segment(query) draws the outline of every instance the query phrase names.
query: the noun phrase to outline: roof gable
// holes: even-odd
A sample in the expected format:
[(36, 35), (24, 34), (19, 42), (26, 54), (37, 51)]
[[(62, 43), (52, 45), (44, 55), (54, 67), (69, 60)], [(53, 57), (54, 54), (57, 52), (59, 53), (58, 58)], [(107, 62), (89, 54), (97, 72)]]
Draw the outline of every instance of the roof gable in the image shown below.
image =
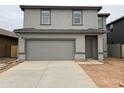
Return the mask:
[(119, 18), (118, 18), (113, 21), (112, 21), (106, 25), (108, 26), (114, 23), (124, 19), (124, 16), (123, 16)]

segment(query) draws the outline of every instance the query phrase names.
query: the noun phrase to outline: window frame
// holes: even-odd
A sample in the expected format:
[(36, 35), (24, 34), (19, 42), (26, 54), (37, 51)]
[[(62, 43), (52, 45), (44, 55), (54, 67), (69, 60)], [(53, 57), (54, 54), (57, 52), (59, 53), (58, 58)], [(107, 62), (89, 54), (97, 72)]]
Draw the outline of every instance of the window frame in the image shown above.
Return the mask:
[[(98, 29), (103, 29), (103, 21), (103, 17), (98, 17)], [(101, 25), (102, 27), (99, 27), (99, 18), (101, 18), (101, 22), (102, 20)]]
[[(40, 12), (40, 25), (51, 25), (51, 10), (49, 9), (41, 9)], [(49, 13), (49, 23), (48, 24), (44, 24), (42, 21), (42, 11), (49, 11), (50, 15)]]
[[(83, 24), (83, 14), (82, 10), (72, 10), (72, 26), (82, 26)], [(81, 13), (80, 19), (80, 23), (76, 24), (78, 23), (74, 23), (73, 19), (74, 17), (73, 13), (75, 12), (73, 11), (80, 11)]]
[(110, 29), (113, 29), (113, 24), (111, 24), (110, 27)]
[(111, 24), (110, 27), (110, 32), (113, 32), (113, 24)]

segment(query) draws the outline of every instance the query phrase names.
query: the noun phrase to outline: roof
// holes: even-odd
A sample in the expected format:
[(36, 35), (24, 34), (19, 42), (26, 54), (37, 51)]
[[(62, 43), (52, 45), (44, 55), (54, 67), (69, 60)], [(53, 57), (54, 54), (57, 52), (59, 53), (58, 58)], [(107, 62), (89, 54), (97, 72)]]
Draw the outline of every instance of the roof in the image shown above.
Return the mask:
[(11, 32), (7, 30), (0, 28), (0, 35), (6, 36), (10, 37), (17, 38), (17, 35), (13, 32)]
[(107, 24), (107, 26), (119, 21), (123, 19), (124, 19), (124, 16), (121, 17), (116, 19)]
[(29, 5), (20, 5), (20, 7), (24, 12), (24, 9), (39, 9), (43, 8), (46, 9), (44, 8), (49, 9), (61, 9), (59, 10), (63, 9), (67, 9), (65, 10), (70, 9), (81, 9), (92, 10), (96, 10), (100, 11), (102, 8), (102, 6), (47, 6), (43, 5), (39, 6)]
[(14, 32), (19, 33), (38, 33), (51, 34), (57, 34), (58, 33), (59, 34), (64, 33), (69, 34), (67, 33), (72, 34), (77, 34), (84, 33), (88, 33), (92, 34), (90, 33), (95, 34), (102, 34), (107, 32), (108, 31), (97, 29), (42, 29), (28, 28), (24, 28), (22, 29), (15, 29)]
[(98, 13), (98, 17), (106, 17), (110, 16), (110, 13)]

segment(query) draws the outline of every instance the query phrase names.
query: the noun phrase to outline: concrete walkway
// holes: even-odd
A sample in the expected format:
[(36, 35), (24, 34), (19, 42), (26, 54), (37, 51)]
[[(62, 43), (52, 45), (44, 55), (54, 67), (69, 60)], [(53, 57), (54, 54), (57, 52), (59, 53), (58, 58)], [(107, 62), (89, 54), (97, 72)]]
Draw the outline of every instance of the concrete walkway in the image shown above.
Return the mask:
[(0, 74), (0, 87), (13, 88), (48, 88), (86, 88), (84, 87), (89, 88), (97, 87), (96, 85), (88, 76), (76, 62), (72, 61), (64, 61), (60, 62), (56, 61), (48, 61), (40, 62), (42, 61), (37, 61), (35, 62), (24, 62), (12, 68), (7, 71)]

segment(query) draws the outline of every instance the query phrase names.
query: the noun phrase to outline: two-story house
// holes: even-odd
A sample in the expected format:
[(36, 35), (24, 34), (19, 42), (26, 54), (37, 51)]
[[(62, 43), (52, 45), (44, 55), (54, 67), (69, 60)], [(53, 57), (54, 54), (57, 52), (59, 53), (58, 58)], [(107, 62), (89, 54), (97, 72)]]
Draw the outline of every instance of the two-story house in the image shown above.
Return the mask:
[(15, 31), (19, 36), (19, 60), (26, 60), (31, 61), (36, 60), (34, 61), (43, 60), (77, 60), (94, 59), (103, 60), (107, 55), (106, 30), (106, 18), (110, 15), (107, 13), (98, 14), (98, 12), (103, 8), (100, 6), (34, 6), (20, 5), (21, 8), (24, 12), (24, 27), (21, 29), (16, 29)]

